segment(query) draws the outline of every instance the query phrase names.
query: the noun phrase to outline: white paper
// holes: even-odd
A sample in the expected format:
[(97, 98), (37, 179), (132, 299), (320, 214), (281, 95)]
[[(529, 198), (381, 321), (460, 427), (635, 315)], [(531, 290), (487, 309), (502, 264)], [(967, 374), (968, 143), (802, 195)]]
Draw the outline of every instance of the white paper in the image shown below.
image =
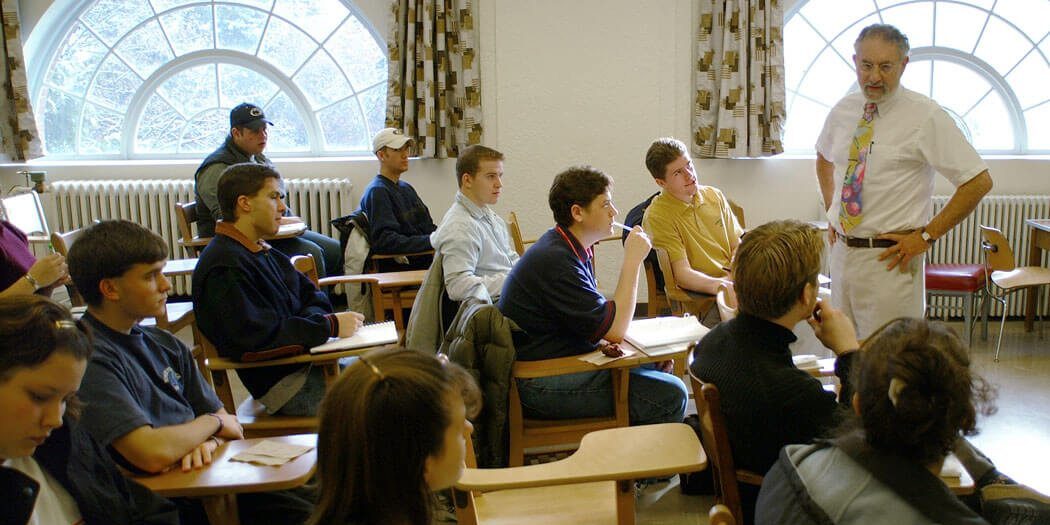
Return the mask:
[(578, 359), (585, 362), (591, 363), (597, 366), (601, 366), (610, 362), (627, 357), (635, 355), (636, 351), (621, 346), (620, 349), (623, 353), (623, 355), (616, 357), (607, 356), (600, 350), (596, 350), (592, 352), (579, 356)]
[(241, 452), (230, 460), (252, 463), (256, 463), (271, 466), (278, 466), (288, 462), (312, 450), (314, 447), (310, 446), (290, 444), (269, 440), (264, 440)]
[(347, 350), (396, 343), (399, 337), (394, 321), (388, 321), (363, 326), (357, 330), (353, 336), (346, 338), (330, 338), (327, 343), (311, 348), (310, 353), (320, 353)]
[(625, 340), (643, 350), (675, 344), (684, 343), (691, 343), (703, 337), (708, 331), (696, 317), (687, 315), (683, 317), (669, 316), (638, 320), (632, 320), (625, 334)]

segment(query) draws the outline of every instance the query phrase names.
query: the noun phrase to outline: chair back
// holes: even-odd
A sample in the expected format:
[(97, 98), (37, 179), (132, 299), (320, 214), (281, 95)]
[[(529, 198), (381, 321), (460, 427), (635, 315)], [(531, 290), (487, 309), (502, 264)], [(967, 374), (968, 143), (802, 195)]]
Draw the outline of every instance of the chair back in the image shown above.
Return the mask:
[(657, 279), (657, 273), (659, 270), (653, 263), (650, 257), (646, 257), (643, 261), (648, 295), (647, 300), (647, 317), (655, 317), (660, 316), (664, 308), (671, 308), (663, 287), (658, 283), (663, 278)]
[(508, 223), (507, 223), (513, 246), (518, 255), (520, 256), (524, 255), (526, 241), (523, 237), (518, 219), (516, 213), (512, 211), (509, 215)]
[(688, 313), (702, 320), (707, 312), (715, 303), (715, 296), (706, 294), (688, 292), (677, 285), (668, 253), (665, 249), (654, 246), (652, 250), (656, 252), (660, 270), (663, 274), (665, 283), (664, 290), (673, 315), (680, 316)]
[(744, 211), (742, 207), (732, 200), (727, 198), (728, 203), (730, 207), (731, 211), (737, 220), (741, 228), (746, 228), (745, 221)]
[(981, 248), (985, 256), (986, 267), (993, 271), (1009, 271), (1016, 268), (1014, 255), (1008, 241), (999, 229), (982, 225), (980, 226), (982, 238)]
[(737, 309), (736, 298), (726, 287), (720, 287), (718, 292), (716, 295), (716, 302), (720, 317), (722, 322), (728, 321), (736, 316)]
[(193, 254), (198, 256), (211, 239), (193, 235), (192, 224), (196, 223), (198, 219), (197, 212), (197, 204), (194, 200), (193, 202), (179, 203), (174, 204), (175, 213), (178, 225), (180, 237), (177, 243), (185, 248), (193, 250)]
[(294, 268), (308, 277), (317, 288), (319, 280), (319, 275), (317, 269), (316, 263), (312, 254), (294, 255), (290, 260)]
[(10, 195), (0, 199), (0, 210), (3, 214), (3, 218), (15, 226), (27, 236), (34, 237), (42, 236), (46, 243), (50, 233), (45, 215), (37, 193), (33, 191), (26, 192)]
[(721, 504), (716, 504), (709, 510), (709, 525), (735, 525), (736, 521), (728, 507)]
[[(55, 252), (64, 257), (68, 256), (69, 249), (76, 240), (82, 233), (83, 229), (75, 229), (66, 233), (58, 232), (52, 232), (50, 236), (50, 241)], [(72, 283), (66, 285), (71, 304), (74, 306), (83, 306), (86, 304), (82, 296)]]
[(700, 422), (701, 440), (712, 468), (716, 494), (720, 502), (726, 506), (734, 517), (743, 517), (738, 481), (744, 481), (750, 484), (761, 485), (762, 476), (748, 471), (735, 469), (725, 420), (720, 407), (720, 394), (715, 384), (703, 382), (690, 371), (690, 378)]

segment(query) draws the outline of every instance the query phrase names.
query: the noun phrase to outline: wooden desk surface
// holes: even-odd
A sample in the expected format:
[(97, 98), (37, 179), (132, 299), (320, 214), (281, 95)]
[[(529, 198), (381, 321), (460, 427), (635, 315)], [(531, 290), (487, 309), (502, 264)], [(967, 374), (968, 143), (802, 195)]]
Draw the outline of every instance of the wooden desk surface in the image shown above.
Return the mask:
[(1026, 219), (1025, 224), (1037, 230), (1041, 230), (1046, 232), (1050, 232), (1050, 219)]
[(189, 258), (187, 259), (171, 259), (167, 260), (162, 270), (163, 275), (170, 277), (181, 275), (191, 275), (193, 272), (198, 261), (198, 258)]
[(290, 489), (303, 485), (314, 473), (317, 461), (316, 448), (281, 466), (273, 467), (230, 461), (233, 456), (263, 440), (270, 440), (299, 445), (316, 446), (316, 434), (298, 435), (230, 441), (218, 449), (212, 463), (201, 469), (186, 472), (176, 469), (157, 475), (134, 476), (134, 480), (160, 495), (166, 497), (200, 497), (244, 493), (261, 492)]
[(625, 341), (619, 344), (625, 348), (637, 351), (635, 355), (617, 359), (600, 366), (581, 360), (579, 355), (536, 361), (514, 361), (512, 376), (519, 378), (531, 378), (599, 370), (608, 370), (618, 368), (629, 368), (650, 363), (672, 360), (682, 364), (682, 370), (690, 352), (688, 348), (676, 352), (652, 356), (647, 355), (642, 351)]
[(416, 270), (362, 274), (377, 280), (379, 288), (392, 288), (414, 286), (420, 286), (427, 270)]

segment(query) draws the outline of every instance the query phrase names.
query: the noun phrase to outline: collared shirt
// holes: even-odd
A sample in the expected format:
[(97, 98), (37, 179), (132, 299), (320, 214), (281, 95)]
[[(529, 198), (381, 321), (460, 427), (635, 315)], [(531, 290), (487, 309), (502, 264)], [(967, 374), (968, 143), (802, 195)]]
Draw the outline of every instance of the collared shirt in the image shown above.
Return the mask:
[(672, 263), (687, 258), (691, 268), (710, 277), (725, 277), (732, 256), (733, 246), (743, 233), (725, 197), (719, 189), (709, 186), (700, 186), (699, 190), (689, 203), (684, 202), (665, 191), (653, 199), (643, 218), (643, 227), (652, 238), (653, 246), (666, 250)]
[[(871, 149), (868, 155), (861, 196), (863, 217), (861, 223), (849, 232), (851, 236), (870, 238), (883, 233), (910, 230), (924, 226), (932, 215), (932, 198), (935, 170), (957, 187), (989, 169), (949, 115), (936, 102), (925, 96), (900, 86), (887, 99), (879, 103), (874, 121)], [(829, 113), (816, 146), (816, 151), (835, 166), (833, 199), (827, 214), (829, 224), (842, 233), (839, 218), (842, 186), (849, 159), (850, 143), (867, 101), (861, 91), (844, 97)]]
[(594, 349), (610, 328), (616, 313), (615, 303), (607, 300), (598, 289), (593, 269), (593, 254), (590, 248), (585, 249), (570, 232), (560, 227), (556, 227), (543, 234), (513, 268), (505, 281), (499, 304), (501, 312), (516, 323), (525, 333), (514, 340), (518, 360), (537, 360), (583, 354)]
[(451, 300), (460, 301), (472, 296), (491, 301), (498, 297), (502, 289), (505, 278), (519, 257), (511, 245), (506, 223), (489, 206), (480, 206), (458, 191), (454, 202), (445, 215), (437, 231), (431, 234), (431, 242), (436, 252), (442, 254), (445, 288)]

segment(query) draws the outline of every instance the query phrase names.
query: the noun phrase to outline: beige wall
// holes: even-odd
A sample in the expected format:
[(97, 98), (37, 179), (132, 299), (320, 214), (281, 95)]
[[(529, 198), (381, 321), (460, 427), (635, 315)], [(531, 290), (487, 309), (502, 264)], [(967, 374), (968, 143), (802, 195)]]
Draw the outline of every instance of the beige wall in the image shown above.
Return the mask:
[[(606, 171), (615, 178), (614, 197), (622, 213), (656, 189), (643, 166), (643, 155), (652, 138), (668, 135), (687, 137), (690, 125), (693, 6), (688, 0), (580, 0), (569, 2), (548, 0), (496, 1), (478, 1), (481, 72), (486, 143), (506, 152), (506, 192), (498, 208), (501, 213), (517, 210), (527, 236), (536, 236), (552, 224), (545, 198), (553, 175), (570, 164), (589, 163)], [(775, 158), (747, 160), (699, 160), (698, 165), (702, 182), (720, 187), (744, 207), (751, 226), (776, 218), (816, 219), (819, 215), (818, 195), (810, 158)], [(42, 163), (32, 169), (47, 169), (50, 178), (191, 177), (197, 161), (158, 165), (146, 162), (116, 163)], [(1045, 158), (1024, 160), (988, 159), (998, 193), (1050, 193), (1050, 162)], [(452, 160), (414, 160), (407, 180), (415, 186), (438, 220), (452, 200)], [(376, 172), (375, 160), (276, 160), (281, 171), (289, 177), (322, 176), (348, 178), (359, 191)], [(620, 262), (618, 247), (608, 245), (599, 249), (599, 276), (605, 288), (614, 287)], [(358, 2), (385, 35), (385, 1)], [(21, 0), (23, 19), (38, 17), (50, 0)], [(5, 189), (17, 182), (15, 165), (0, 167), (0, 181)], [(945, 182), (938, 181), (938, 192), (950, 191)]]

